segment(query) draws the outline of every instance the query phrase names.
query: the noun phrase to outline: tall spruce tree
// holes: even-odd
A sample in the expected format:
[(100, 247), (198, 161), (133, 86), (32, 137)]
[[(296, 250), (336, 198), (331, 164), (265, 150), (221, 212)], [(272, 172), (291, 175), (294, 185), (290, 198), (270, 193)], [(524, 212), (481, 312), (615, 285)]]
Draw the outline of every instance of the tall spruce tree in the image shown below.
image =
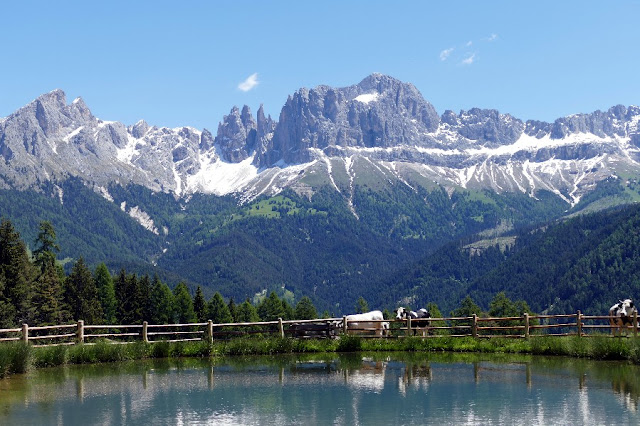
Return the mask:
[(237, 317), (235, 320), (238, 322), (256, 322), (260, 321), (260, 317), (255, 307), (251, 303), (248, 299), (237, 307)]
[(209, 317), (214, 323), (218, 324), (225, 323), (229, 323), (233, 321), (233, 318), (222, 296), (219, 292), (216, 292), (210, 301), (208, 305), (208, 309)]
[(136, 293), (136, 303), (139, 307), (140, 318), (138, 319), (141, 321), (148, 321), (149, 323), (152, 313), (151, 298), (151, 294), (152, 284), (149, 276), (146, 274), (137, 282)]
[(5, 328), (16, 326), (28, 320), (32, 287), (35, 271), (32, 264), (25, 244), (9, 220), (3, 219), (0, 224), (0, 327)]
[(101, 306), (103, 313), (103, 322), (106, 324), (115, 324), (117, 320), (116, 321), (117, 302), (115, 292), (113, 279), (110, 274), (107, 267), (103, 262), (96, 267), (94, 274), (94, 281), (96, 285)]
[(128, 274), (122, 268), (119, 274), (115, 281), (116, 298), (118, 302), (117, 318), (120, 324), (139, 324), (143, 321), (142, 316), (142, 311), (143, 307), (140, 288), (136, 274)]
[(36, 240), (36, 249), (34, 253), (35, 260), (39, 273), (35, 281), (31, 304), (31, 314), (32, 322), (39, 325), (48, 325), (61, 324), (70, 320), (68, 309), (64, 301), (64, 291), (59, 269), (56, 264), (56, 252), (60, 250), (57, 244), (55, 232), (50, 222), (44, 220), (40, 225), (40, 231)]
[(48, 221), (42, 221), (39, 226), (39, 232), (36, 241), (36, 248), (33, 252), (36, 264), (42, 272), (49, 263), (55, 265), (56, 257), (56, 253), (60, 251), (60, 247), (56, 242), (56, 234), (53, 225)]
[(308, 320), (317, 318), (317, 311), (310, 298), (305, 296), (300, 299), (296, 305), (295, 311), (294, 318), (300, 320)]
[(177, 322), (183, 324), (196, 322), (196, 315), (193, 306), (193, 301), (190, 293), (185, 283), (181, 281), (174, 290), (174, 307)]
[(126, 301), (127, 279), (127, 274), (125, 269), (121, 268), (119, 273), (114, 281), (114, 288), (116, 300), (116, 319), (119, 324), (126, 324), (124, 321), (126, 313)]
[(81, 256), (73, 267), (70, 274), (65, 281), (65, 300), (69, 308), (72, 319), (77, 320), (83, 320), (87, 324), (96, 324), (101, 322), (103, 316), (102, 307), (98, 295), (98, 290), (91, 272)]
[(237, 307), (232, 297), (229, 300), (228, 306), (233, 322), (237, 322)]
[(167, 284), (160, 281), (159, 277), (155, 275), (152, 282), (151, 298), (152, 314), (150, 320), (151, 323), (156, 324), (168, 324), (174, 322), (174, 296)]
[(36, 288), (32, 300), (32, 304), (31, 323), (37, 325), (52, 325), (63, 324), (70, 321), (70, 316), (66, 306), (63, 301), (63, 289), (56, 269), (54, 265), (48, 264), (36, 280)]
[(194, 299), (194, 309), (198, 322), (205, 322), (209, 319), (208, 316), (207, 304), (203, 294), (200, 286), (197, 286), (196, 293)]
[(355, 308), (356, 309), (356, 313), (364, 313), (369, 312), (369, 308), (368, 303), (364, 298), (365, 297), (360, 296), (357, 301)]
[(274, 321), (285, 316), (285, 311), (283, 307), (282, 302), (275, 292), (276, 291), (272, 291), (267, 298), (264, 299), (260, 304), (257, 309), (258, 314), (263, 321)]

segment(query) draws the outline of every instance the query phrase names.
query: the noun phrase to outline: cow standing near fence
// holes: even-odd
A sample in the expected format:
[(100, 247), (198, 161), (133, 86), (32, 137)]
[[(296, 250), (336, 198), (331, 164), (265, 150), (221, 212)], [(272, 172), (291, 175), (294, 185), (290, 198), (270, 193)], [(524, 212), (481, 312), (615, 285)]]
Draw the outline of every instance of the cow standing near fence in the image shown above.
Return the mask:
[(430, 320), (431, 316), (429, 310), (422, 308), (417, 311), (418, 312), (408, 310), (403, 307), (401, 307), (396, 310), (396, 319), (401, 320), (406, 320), (407, 318), (411, 318), (411, 323), (413, 330), (413, 335), (416, 335), (418, 328), (425, 328), (430, 326)]
[(383, 322), (384, 318), (382, 312), (378, 310), (374, 310), (366, 313), (347, 315), (345, 318), (348, 330), (354, 330), (356, 333), (369, 334), (372, 330), (374, 335), (381, 336), (387, 334), (389, 327), (389, 323)]
[(620, 335), (623, 329), (633, 324), (634, 313), (635, 315), (637, 313), (637, 309), (631, 299), (624, 299), (626, 300), (621, 300), (610, 308), (609, 313), (609, 320), (612, 334), (615, 334), (616, 329)]

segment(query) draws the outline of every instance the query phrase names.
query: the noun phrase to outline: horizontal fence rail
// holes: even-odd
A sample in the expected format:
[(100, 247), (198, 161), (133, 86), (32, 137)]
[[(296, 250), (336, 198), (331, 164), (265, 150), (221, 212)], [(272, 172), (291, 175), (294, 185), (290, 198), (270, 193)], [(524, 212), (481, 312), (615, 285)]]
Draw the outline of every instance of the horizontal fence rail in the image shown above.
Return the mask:
[(95, 324), (85, 325), (82, 319), (73, 324), (34, 326), (23, 324), (21, 328), (0, 329), (0, 343), (20, 341), (38, 346), (83, 344), (94, 344), (99, 341), (108, 341), (116, 343), (139, 341), (150, 343), (161, 341), (173, 342), (186, 341), (208, 341), (253, 335), (276, 335), (282, 337), (307, 338), (337, 338), (341, 335), (355, 335), (366, 338), (399, 338), (414, 336), (424, 338), (451, 337), (498, 338), (529, 338), (533, 336), (571, 336), (588, 337), (596, 335), (608, 335), (614, 337), (638, 336), (638, 323), (637, 312), (630, 318), (631, 324), (620, 327), (613, 322), (609, 316), (588, 316), (579, 311), (575, 314), (551, 315), (528, 315), (505, 317), (479, 317), (475, 315), (464, 317), (377, 320), (348, 322), (347, 317), (309, 320), (287, 320), (228, 323), (215, 324), (211, 321), (200, 323), (172, 324), (153, 324), (101, 325)]

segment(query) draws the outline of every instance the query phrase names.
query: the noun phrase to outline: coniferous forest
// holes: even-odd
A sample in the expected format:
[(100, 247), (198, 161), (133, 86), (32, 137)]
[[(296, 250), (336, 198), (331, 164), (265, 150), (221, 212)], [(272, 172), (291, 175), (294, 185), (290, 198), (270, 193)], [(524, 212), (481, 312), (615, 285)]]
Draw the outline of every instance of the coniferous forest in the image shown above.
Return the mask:
[[(438, 187), (413, 191), (402, 185), (385, 193), (356, 186), (353, 199), (356, 216), (339, 193), (323, 188), (307, 199), (289, 191), (241, 205), (233, 198), (197, 195), (185, 201), (135, 186), (109, 188), (113, 200), (107, 200), (78, 181), (70, 179), (46, 192), (1, 191), (0, 211), (3, 218), (0, 240), (0, 304), (2, 325), (58, 323), (80, 319), (90, 322), (117, 323), (146, 321), (160, 323), (205, 318), (222, 321), (252, 318), (297, 318), (297, 305), (303, 301), (320, 316), (339, 316), (359, 310), (359, 298), (366, 300), (369, 308), (390, 311), (401, 305), (415, 309), (430, 306), (447, 315), (473, 303), (479, 312), (489, 312), (497, 295), (535, 312), (603, 314), (620, 298), (635, 297), (640, 287), (638, 276), (640, 243), (637, 237), (639, 207), (632, 205), (587, 214), (580, 203), (573, 214), (555, 195), (539, 193), (536, 200), (523, 194), (459, 191), (449, 193)], [(608, 182), (585, 198), (588, 203), (619, 192)], [(127, 206), (149, 213), (153, 225), (144, 227), (127, 212)], [(259, 308), (274, 296), (283, 308)]]

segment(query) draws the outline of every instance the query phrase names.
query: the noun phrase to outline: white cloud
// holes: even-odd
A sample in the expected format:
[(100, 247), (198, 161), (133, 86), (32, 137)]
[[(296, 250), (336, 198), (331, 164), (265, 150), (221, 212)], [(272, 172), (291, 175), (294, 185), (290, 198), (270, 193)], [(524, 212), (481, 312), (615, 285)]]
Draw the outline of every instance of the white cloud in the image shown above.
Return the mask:
[(450, 49), (446, 49), (440, 52), (440, 60), (443, 61), (447, 60), (448, 58), (454, 50), (454, 48), (448, 48)]
[(466, 47), (469, 47), (473, 45), (473, 41), (469, 41), (466, 43)]
[(258, 78), (258, 73), (254, 73), (251, 75), (245, 80), (238, 85), (238, 89), (244, 92), (247, 92), (251, 90), (256, 87), (259, 83), (260, 82), (256, 79)]
[(461, 64), (464, 65), (472, 65), (475, 59), (475, 53), (469, 56), (461, 61)]
[(498, 35), (494, 33), (493, 33), (488, 37), (487, 41), (491, 42), (496, 40), (498, 37)]

